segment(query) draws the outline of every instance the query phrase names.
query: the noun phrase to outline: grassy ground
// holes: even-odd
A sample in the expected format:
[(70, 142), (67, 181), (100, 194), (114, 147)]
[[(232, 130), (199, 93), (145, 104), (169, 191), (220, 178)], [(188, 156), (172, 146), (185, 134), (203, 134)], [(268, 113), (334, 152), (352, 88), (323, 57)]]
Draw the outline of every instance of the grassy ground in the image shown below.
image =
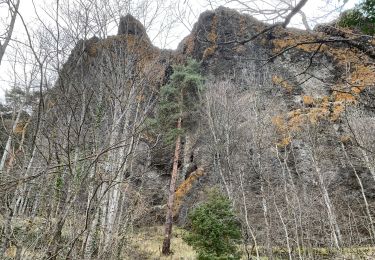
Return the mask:
[[(182, 238), (184, 230), (175, 226), (173, 228), (173, 237), (171, 243), (171, 249), (173, 253), (169, 256), (162, 256), (161, 251), (164, 230), (162, 226), (155, 226), (136, 229), (133, 233), (127, 236), (127, 242), (122, 255), (123, 259), (136, 260), (140, 259), (145, 260), (194, 260), (197, 256), (196, 252), (188, 245), (184, 242)], [(305, 259), (340, 259), (351, 260), (362, 259), (366, 260), (375, 259), (375, 247), (351, 247), (349, 248), (344, 248), (339, 251), (331, 248), (306, 248), (299, 250)], [(25, 241), (37, 241), (38, 234), (41, 234), (41, 229), (46, 228), (46, 221), (40, 218), (36, 218), (32, 221), (15, 218), (13, 231)], [(285, 248), (273, 248), (274, 259), (288, 259), (288, 254)], [(22, 259), (41, 259), (41, 255), (38, 255), (38, 252), (28, 252), (25, 247), (22, 251)], [(14, 259), (16, 252), (16, 247), (12, 246), (7, 249), (5, 255), (6, 259)], [(260, 260), (267, 260), (265, 248), (259, 246)], [(256, 259), (254, 249), (248, 245), (248, 252), (252, 252), (252, 259)], [(243, 255), (242, 259), (247, 259), (247, 255), (243, 246), (239, 246), (243, 251)], [(297, 249), (293, 250), (293, 258), (298, 259)], [(0, 230), (5, 222), (0, 219)]]
[[(161, 248), (163, 240), (163, 226), (156, 226), (154, 227), (142, 228), (134, 232), (130, 239), (131, 247), (139, 253), (139, 259), (164, 260), (170, 259), (171, 260), (195, 260), (197, 255), (195, 251), (183, 241), (182, 237), (184, 230), (174, 226), (173, 233), (173, 238), (171, 242), (171, 249), (174, 253), (168, 257), (161, 255)], [(366, 260), (375, 259), (375, 248), (369, 247), (355, 247), (351, 248), (344, 248), (339, 253), (336, 249), (318, 248), (300, 249), (304, 259), (334, 259), (336, 260), (340, 259), (351, 260), (364, 259)], [(288, 254), (285, 248), (273, 248), (274, 259), (288, 259)], [(267, 260), (264, 248), (259, 248), (261, 260)], [(247, 256), (244, 250), (242, 259), (247, 259)], [(298, 255), (295, 250), (294, 256), (298, 260)], [(134, 259), (134, 256), (129, 256), (125, 259)], [(255, 255), (252, 255), (252, 259), (256, 259)], [(254, 248), (249, 247), (248, 250), (250, 251)]]
[(173, 228), (173, 238), (171, 241), (171, 249), (173, 254), (169, 256), (164, 256), (161, 254), (161, 250), (163, 239), (163, 226), (155, 226), (157, 227), (143, 228), (138, 230), (134, 233), (130, 239), (131, 243), (136, 250), (140, 252), (148, 258), (146, 259), (177, 260), (191, 260), (196, 259), (196, 252), (188, 245), (184, 242), (182, 238), (183, 230), (176, 227)]

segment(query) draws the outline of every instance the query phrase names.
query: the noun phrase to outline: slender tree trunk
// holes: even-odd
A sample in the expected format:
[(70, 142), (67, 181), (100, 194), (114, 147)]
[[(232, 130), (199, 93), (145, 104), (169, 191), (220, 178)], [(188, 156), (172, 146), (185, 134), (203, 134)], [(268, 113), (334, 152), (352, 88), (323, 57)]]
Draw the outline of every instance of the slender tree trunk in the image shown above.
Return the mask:
[(284, 231), (286, 240), (286, 244), (288, 252), (288, 259), (290, 260), (294, 259), (292, 257), (292, 251), (290, 246), (290, 242), (288, 229), (281, 212), (279, 209), (279, 208), (276, 203), (275, 196), (274, 197), (274, 204), (277, 212), (281, 221)]
[[(180, 134), (178, 134), (175, 145), (175, 150), (174, 157), (172, 174), (170, 184), (169, 195), (168, 199), (166, 219), (165, 226), (165, 235), (163, 243), (162, 252), (165, 256), (170, 254), (170, 244), (172, 231), (173, 213), (174, 199), (176, 182), (178, 174), (178, 163), (179, 159), (181, 142), (181, 138)], [(180, 116), (177, 123), (177, 130), (181, 129), (182, 118)]]
[(7, 205), (8, 213), (4, 224), (4, 228), (1, 241), (0, 256), (0, 257), (4, 257), (4, 255), (7, 249), (11, 236), (12, 230), (11, 226), (13, 217), (13, 209), (10, 207), (12, 206)]
[(250, 223), (248, 215), (248, 211), (246, 201), (245, 190), (243, 186), (243, 173), (241, 170), (240, 175), (240, 183), (242, 195), (243, 205), (244, 209), (245, 221), (247, 229), (250, 234), (252, 238), (254, 243), (254, 247), (256, 255), (256, 259), (258, 260), (260, 259), (258, 247), (255, 234), (254, 233), (253, 229), (250, 225)]
[(370, 209), (366, 196), (362, 181), (357, 172), (357, 171), (349, 157), (349, 156), (343, 143), (341, 141), (341, 146), (344, 153), (345, 157), (347, 160), (347, 161), (351, 167), (355, 176), (360, 187), (362, 197), (364, 202), (367, 215), (368, 216), (369, 224), (371, 231), (371, 239), (374, 240), (375, 234), (375, 230), (374, 223), (372, 218)]
[(9, 9), (11, 12), (11, 20), (9, 25), (7, 29), (6, 36), (4, 42), (0, 42), (0, 65), (5, 53), (5, 51), (11, 39), (15, 24), (17, 15), (18, 15), (18, 11), (20, 3), (20, 0), (18, 0), (14, 5), (12, 2), (8, 2)]
[(99, 209), (97, 209), (94, 216), (89, 228), (85, 243), (84, 244), (83, 255), (82, 259), (88, 260), (93, 258), (92, 257), (93, 251), (96, 249), (94, 243), (95, 237), (97, 234), (97, 228), (99, 221)]
[[(215, 168), (218, 171), (226, 191), (229, 199), (232, 200), (232, 195), (228, 184), (225, 178), (222, 167), (221, 162), (221, 156), (220, 151), (216, 150), (214, 156), (214, 162)], [(212, 105), (210, 100), (207, 96), (206, 98), (207, 108), (207, 113), (209, 125), (211, 132), (215, 144), (215, 148), (219, 146), (219, 142), (215, 128), (213, 113), (211, 109), (211, 105)]]
[[(289, 181), (291, 185), (292, 189), (292, 193), (297, 204), (296, 208), (295, 205), (292, 206), (293, 210), (293, 217), (295, 225), (295, 234), (296, 244), (298, 249), (298, 253), (299, 259), (303, 259), (301, 250), (304, 246), (303, 245), (303, 233), (302, 220), (301, 211), (302, 213), (301, 205), (296, 187), (294, 183), (290, 168), (289, 168), (285, 155), (284, 161), (283, 163), (288, 174)], [(301, 231), (301, 239), (299, 233), (299, 232), (299, 228)], [(285, 150), (285, 154), (287, 153)]]
[(272, 258), (271, 237), (270, 230), (269, 217), (268, 208), (265, 191), (264, 188), (264, 180), (261, 180), (260, 187), (261, 193), (262, 207), (264, 220), (265, 224), (266, 232), (266, 245), (267, 255), (271, 260)]
[(330, 225), (334, 242), (336, 248), (340, 249), (341, 241), (342, 241), (341, 232), (339, 227), (331, 200), (324, 182), (320, 167), (318, 166), (317, 161), (314, 156), (312, 156), (313, 162), (317, 175), (318, 182), (323, 196), (324, 203), (327, 209), (327, 212)]
[(0, 173), (3, 172), (8, 155), (11, 149), (11, 145), (14, 133), (16, 129), (20, 119), (22, 112), (23, 108), (23, 104), (22, 103), (17, 113), (17, 115), (13, 124), (12, 130), (9, 135), (0, 163)]
[(367, 167), (369, 170), (374, 180), (375, 180), (375, 169), (372, 163), (371, 163), (366, 151), (362, 148), (360, 148), (364, 159)]
[[(277, 156), (277, 157), (281, 167), (284, 185), (283, 184), (284, 190), (284, 197), (286, 205), (287, 216), (289, 217), (291, 214), (290, 215), (290, 211), (293, 207), (288, 196), (290, 189), (288, 189), (287, 176), (286, 178), (285, 160), (284, 162), (281, 160), (279, 152), (278, 147), (275, 148)], [(286, 223), (283, 218), (282, 213), (279, 209), (276, 203), (275, 196), (274, 197), (274, 204), (279, 216), (282, 223), (285, 234), (286, 241), (287, 245), (289, 259), (291, 260), (292, 258), (292, 251), (290, 245), (290, 241), (288, 228)]]
[[(14, 209), (15, 215), (24, 215), (26, 211), (26, 207), (28, 198), (29, 198), (30, 188), (27, 184), (23, 184), (20, 191), (14, 204)], [(34, 146), (31, 157), (28, 163), (24, 176), (26, 179), (30, 174), (31, 168), (33, 164), (35, 156), (36, 156), (36, 147)]]

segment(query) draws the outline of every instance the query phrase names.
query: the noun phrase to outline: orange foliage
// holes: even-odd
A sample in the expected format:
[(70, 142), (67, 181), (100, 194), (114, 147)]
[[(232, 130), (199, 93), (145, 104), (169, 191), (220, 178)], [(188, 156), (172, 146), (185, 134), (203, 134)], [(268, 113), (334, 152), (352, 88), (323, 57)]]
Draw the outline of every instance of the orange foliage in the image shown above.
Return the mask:
[(18, 122), (18, 123), (15, 128), (14, 133), (19, 133), (17, 134), (22, 133), (24, 132), (24, 129), (27, 125), (27, 123), (23, 121), (22, 121)]
[(179, 186), (175, 192), (175, 199), (173, 213), (174, 216), (177, 216), (178, 214), (184, 198), (192, 188), (194, 183), (201, 177), (205, 175), (203, 168), (199, 167), (196, 171), (192, 172), (188, 178)]
[(205, 49), (203, 55), (203, 59), (205, 59), (211, 56), (215, 53), (217, 46), (215, 45), (213, 46), (211, 46)]
[(308, 113), (307, 114), (309, 120), (311, 124), (316, 124), (320, 121), (319, 120), (326, 118), (329, 113), (329, 111), (328, 109), (317, 107), (319, 108), (314, 108), (310, 109)]
[(218, 37), (217, 33), (217, 29), (218, 19), (216, 15), (214, 15), (212, 19), (211, 28), (211, 29), (208, 35), (208, 40), (212, 43), (216, 43)]
[(337, 62), (343, 66), (349, 66), (350, 70), (348, 74), (345, 78), (345, 80), (350, 86), (338, 86), (334, 92), (333, 90), (333, 100), (332, 105), (333, 111), (330, 119), (334, 121), (338, 120), (345, 109), (345, 105), (356, 104), (358, 95), (362, 92), (365, 88), (375, 84), (375, 65), (368, 65), (369, 57), (361, 52), (353, 48), (352, 49), (348, 48), (337, 47), (331, 46), (327, 46), (326, 52), (331, 55)]
[(278, 53), (290, 47), (295, 46), (296, 49), (299, 49), (308, 52), (313, 52), (317, 50), (319, 46), (319, 44), (318, 43), (308, 44), (304, 44), (296, 45), (302, 42), (312, 41), (316, 39), (313, 36), (309, 35), (298, 35), (296, 38), (296, 35), (291, 35), (290, 37), (278, 39), (273, 40), (272, 42), (275, 47), (274, 51), (276, 52), (274, 53)]
[(91, 44), (87, 50), (89, 56), (94, 57), (97, 55), (97, 49), (95, 45), (96, 44)]
[(218, 19), (216, 15), (214, 15), (212, 19), (211, 28), (207, 38), (209, 38), (208, 39), (212, 45), (210, 47), (206, 48), (203, 54), (203, 59), (205, 59), (214, 54), (217, 48), (217, 41), (218, 37), (217, 32), (217, 27)]
[[(316, 98), (309, 96), (302, 96), (303, 105), (308, 106), (301, 109), (297, 109), (290, 112), (286, 115), (280, 115), (272, 119), (272, 122), (275, 126), (277, 131), (280, 135), (280, 140), (277, 145), (284, 146), (290, 142), (289, 136), (292, 136), (294, 131), (299, 131), (303, 125), (308, 123), (315, 124), (322, 120), (336, 121), (341, 117), (346, 105), (353, 105), (357, 103), (358, 96), (364, 89), (375, 85), (375, 66), (368, 56), (362, 52), (354, 48), (346, 48), (341, 45), (328, 44), (324, 44), (319, 48), (319, 52), (331, 57), (341, 66), (346, 69), (347, 73), (343, 78), (342, 83), (334, 88), (331, 96), (325, 96), (320, 98)], [(323, 33), (310, 34), (285, 30), (282, 29), (278, 32), (280, 36), (273, 40), (274, 52), (278, 53), (290, 47), (307, 52), (316, 52), (320, 44), (305, 44), (297, 45), (303, 42), (313, 41), (327, 36)], [(279, 76), (275, 75), (271, 78), (274, 84), (284, 87), (290, 92), (294, 88)], [(373, 44), (375, 45), (374, 39)]]
[(313, 97), (309, 96), (303, 96), (303, 101), (304, 105), (308, 105), (306, 106), (312, 105), (314, 104), (314, 100)]
[(288, 118), (288, 122), (287, 124), (288, 128), (288, 132), (290, 131), (292, 132), (301, 130), (300, 129), (300, 127), (303, 123), (305, 116), (305, 115), (300, 113), (300, 111), (296, 111), (296, 112), (291, 114)]
[(328, 96), (324, 96), (321, 100), (320, 103), (320, 107), (326, 109), (328, 109), (330, 104), (329, 98)]
[(351, 90), (353, 93), (358, 95), (359, 94), (363, 91), (365, 87), (352, 87)]
[(356, 99), (354, 95), (351, 93), (346, 92), (334, 91), (333, 94), (336, 102), (340, 102), (353, 104), (356, 103)]
[(283, 137), (277, 144), (278, 147), (285, 147), (291, 143), (291, 137), (289, 136), (285, 137)]
[[(275, 116), (271, 120), (277, 131), (280, 136), (280, 140), (278, 141), (277, 145), (283, 147), (287, 145), (291, 142), (291, 136), (296, 132), (301, 131), (303, 125), (308, 124), (317, 124), (320, 120), (325, 119), (329, 119), (330, 114), (328, 105), (323, 100), (327, 100), (327, 97), (324, 97), (321, 102), (320, 106), (293, 110), (288, 113), (286, 118), (282, 115)], [(336, 115), (333, 117), (336, 118)], [(339, 109), (339, 107), (336, 108)], [(336, 111), (339, 112), (339, 110)]]
[[(334, 60), (343, 66), (349, 65), (350, 70), (345, 79), (351, 86), (351, 91), (353, 95), (358, 94), (363, 91), (364, 88), (375, 84), (375, 66), (371, 62), (368, 56), (364, 54), (360, 51), (354, 48), (344, 48), (341, 46), (328, 44), (324, 44), (320, 47), (319, 52), (327, 54), (335, 59)], [(316, 40), (319, 37), (325, 37), (325, 34), (305, 34), (300, 32), (286, 31), (280, 31), (288, 36), (283, 38), (281, 37), (272, 41), (275, 47), (275, 52), (277, 53), (290, 47), (295, 46), (296, 49), (302, 50), (308, 52), (316, 51), (319, 45), (320, 44), (304, 44), (296, 46), (298, 43), (312, 41)], [(348, 95), (344, 97), (342, 96), (338, 99), (344, 99), (351, 102), (355, 101), (355, 96), (350, 96)], [(344, 31), (346, 29), (340, 29)]]
[(358, 92), (360, 92), (366, 87), (372, 85), (374, 85), (375, 81), (375, 67), (374, 65), (370, 65), (366, 66), (361, 64), (356, 66), (354, 71), (351, 73), (350, 78), (350, 83), (361, 90)]
[(273, 83), (280, 86), (284, 88), (289, 92), (291, 92), (293, 90), (293, 86), (290, 84), (285, 80), (281, 77), (277, 75), (273, 75), (272, 78)]
[(17, 124), (16, 129), (15, 127), (14, 133), (22, 133), (23, 131), (23, 126), (19, 124)]
[(185, 45), (186, 43), (186, 54), (190, 55), (191, 54), (193, 53), (194, 48), (195, 44), (194, 41), (194, 37), (192, 33), (191, 35), (189, 35), (187, 39)]
[(351, 137), (347, 135), (342, 135), (344, 136), (340, 136), (340, 140), (342, 143), (346, 144), (351, 142)]
[(344, 106), (342, 103), (343, 102), (334, 102), (333, 106), (333, 110), (331, 114), (331, 119), (332, 121), (336, 121), (340, 118), (341, 114), (344, 110), (345, 107)]
[(286, 131), (287, 130), (287, 126), (285, 121), (283, 117), (279, 115), (280, 116), (275, 116), (271, 118), (272, 123), (276, 126), (277, 130), (282, 133)]

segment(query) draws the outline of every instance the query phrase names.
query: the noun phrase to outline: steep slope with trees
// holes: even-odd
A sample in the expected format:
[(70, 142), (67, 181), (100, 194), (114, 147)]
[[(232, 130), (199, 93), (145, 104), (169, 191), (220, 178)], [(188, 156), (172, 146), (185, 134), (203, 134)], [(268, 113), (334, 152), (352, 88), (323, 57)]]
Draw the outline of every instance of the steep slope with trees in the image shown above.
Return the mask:
[[(1, 169), (1, 255), (8, 257), (15, 248), (14, 257), (20, 259), (115, 259), (130, 258), (132, 236), (137, 228), (162, 224), (167, 213), (167, 240), (172, 239), (170, 229), (172, 222), (189, 226), (188, 214), (205, 198), (205, 187), (217, 186), (225, 194), (224, 205), (232, 210), (229, 215), (240, 224), (244, 247), (248, 257), (282, 257), (290, 259), (313, 259), (325, 254), (329, 257), (363, 253), (360, 247), (371, 248), (375, 242), (374, 214), (375, 198), (375, 135), (374, 86), (375, 82), (374, 43), (373, 37), (329, 24), (317, 26), (313, 32), (285, 28), (291, 18), (302, 6), (296, 5), (281, 23), (270, 25), (223, 7), (201, 14), (190, 35), (185, 38), (176, 51), (161, 50), (153, 46), (141, 23), (129, 15), (121, 19), (118, 35), (100, 39), (95, 37), (79, 41), (64, 65), (54, 86), (40, 93), (42, 98), (31, 109), (23, 136), (11, 136), (11, 141)], [(23, 110), (19, 109), (12, 114), (20, 118), (13, 127), (17, 128)], [(18, 157), (15, 152), (21, 143), (23, 148)]]

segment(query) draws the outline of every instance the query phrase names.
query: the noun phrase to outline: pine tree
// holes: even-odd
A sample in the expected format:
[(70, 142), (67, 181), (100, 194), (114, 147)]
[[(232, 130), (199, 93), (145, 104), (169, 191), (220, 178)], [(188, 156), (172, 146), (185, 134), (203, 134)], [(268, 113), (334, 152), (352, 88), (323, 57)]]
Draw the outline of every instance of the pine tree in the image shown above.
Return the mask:
[(375, 0), (363, 0), (354, 8), (344, 13), (340, 18), (338, 24), (343, 27), (355, 27), (359, 29), (363, 33), (370, 35), (375, 35)]
[(191, 122), (191, 116), (194, 110), (195, 104), (197, 103), (199, 91), (201, 91), (203, 79), (200, 73), (200, 64), (193, 60), (189, 60), (186, 66), (176, 66), (172, 75), (170, 83), (162, 88), (160, 94), (160, 98), (158, 114), (158, 123), (159, 127), (165, 134), (165, 139), (167, 143), (175, 143), (175, 147), (172, 171), (170, 183), (165, 226), (165, 237), (163, 242), (162, 253), (167, 256), (171, 253), (170, 249), (170, 245), (172, 230), (174, 197), (176, 182), (178, 174), (178, 166), (181, 144), (181, 137), (183, 133), (183, 121), (187, 128)]

